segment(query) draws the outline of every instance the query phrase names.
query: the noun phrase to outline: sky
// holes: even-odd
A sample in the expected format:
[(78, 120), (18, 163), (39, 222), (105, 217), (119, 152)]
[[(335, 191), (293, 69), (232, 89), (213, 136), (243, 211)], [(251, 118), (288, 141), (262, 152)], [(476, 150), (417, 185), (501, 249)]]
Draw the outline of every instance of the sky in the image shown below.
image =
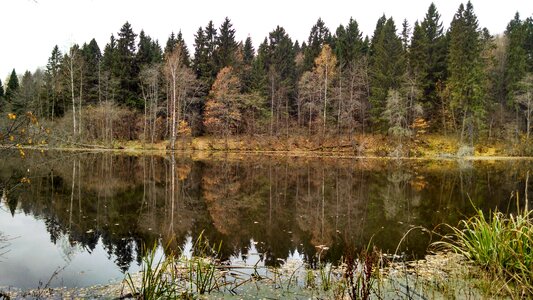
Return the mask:
[[(191, 53), (193, 53), (194, 34), (200, 26), (204, 27), (211, 19), (218, 28), (226, 16), (231, 19), (238, 40), (243, 40), (250, 36), (255, 47), (278, 25), (282, 26), (293, 40), (305, 41), (317, 20), (320, 16), (332, 32), (341, 24), (347, 24), (351, 16), (358, 22), (363, 34), (371, 36), (378, 18), (384, 14), (388, 17), (393, 16), (399, 31), (404, 18), (412, 25), (417, 20), (422, 20), (431, 2), (434, 2), (440, 14), (445, 28), (449, 26), (454, 14), (462, 1), (458, 0), (326, 0), (265, 0), (261, 1), (241, 0), (191, 0), (185, 1), (155, 0), (0, 0), (0, 26), (2, 33), (0, 51), (0, 78), (4, 82), (14, 67), (19, 75), (28, 70), (33, 72), (36, 68), (45, 66), (55, 44), (65, 53), (74, 43), (81, 44), (95, 38), (102, 52), (112, 33), (116, 34), (126, 21), (130, 22), (134, 31), (138, 34), (141, 30), (164, 45), (170, 33), (181, 30)], [(533, 0), (473, 0), (472, 3), (481, 27), (487, 27), (492, 34), (502, 33), (517, 10), (523, 19), (533, 15)]]

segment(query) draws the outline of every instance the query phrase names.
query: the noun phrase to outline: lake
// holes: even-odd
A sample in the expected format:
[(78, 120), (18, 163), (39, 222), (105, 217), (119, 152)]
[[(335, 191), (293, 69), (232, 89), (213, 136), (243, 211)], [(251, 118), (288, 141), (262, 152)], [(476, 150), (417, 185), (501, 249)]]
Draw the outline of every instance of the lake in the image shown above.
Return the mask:
[(160, 253), (186, 251), (200, 234), (213, 243), (221, 244), (221, 256), (226, 259), (275, 267), (288, 258), (300, 260), (311, 265), (317, 262), (319, 250), (321, 259), (336, 263), (344, 256), (357, 253), (371, 244), (387, 252), (401, 254), (411, 258), (423, 257), (430, 243), (440, 238), (429, 231), (443, 232), (445, 223), (453, 225), (473, 214), (475, 205), (487, 212), (496, 208), (505, 212), (516, 212), (517, 200), (523, 206), (528, 174), (533, 162), (528, 160), (475, 161), (358, 159), (325, 157), (300, 157), (235, 154), (183, 153), (170, 156), (130, 155), (107, 152), (28, 152), (23, 160), (18, 154), (3, 151), (0, 165), (0, 225), (0, 287), (34, 288), (48, 286), (83, 287), (123, 278), (125, 272), (138, 272), (144, 246), (160, 245)]

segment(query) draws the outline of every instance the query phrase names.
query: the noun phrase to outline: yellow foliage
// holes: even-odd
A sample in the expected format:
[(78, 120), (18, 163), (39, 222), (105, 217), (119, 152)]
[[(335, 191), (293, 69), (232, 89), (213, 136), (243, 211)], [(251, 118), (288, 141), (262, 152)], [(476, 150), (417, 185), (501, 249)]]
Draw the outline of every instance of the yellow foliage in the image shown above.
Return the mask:
[(184, 136), (190, 136), (192, 132), (192, 131), (189, 125), (189, 123), (183, 120), (179, 122), (178, 130), (178, 134)]
[(24, 177), (22, 178), (21, 178), (20, 182), (24, 184), (25, 183), (29, 184), (30, 182), (31, 184), (31, 180), (29, 178), (25, 177)]
[(13, 120), (15, 120), (17, 116), (15, 115), (17, 114), (12, 113), (8, 113), (8, 119)]

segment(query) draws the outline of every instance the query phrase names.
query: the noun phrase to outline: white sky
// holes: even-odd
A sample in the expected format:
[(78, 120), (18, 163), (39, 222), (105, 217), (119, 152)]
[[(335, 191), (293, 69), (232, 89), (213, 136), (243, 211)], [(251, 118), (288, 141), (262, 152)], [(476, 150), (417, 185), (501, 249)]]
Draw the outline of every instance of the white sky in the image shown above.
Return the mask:
[[(34, 71), (38, 67), (45, 66), (53, 46), (57, 44), (63, 52), (73, 43), (82, 44), (95, 37), (102, 51), (112, 32), (116, 34), (125, 22), (129, 21), (137, 35), (142, 29), (163, 46), (171, 32), (181, 30), (191, 53), (195, 34), (199, 26), (203, 27), (212, 19), (218, 28), (226, 15), (230, 18), (236, 30), (237, 40), (243, 40), (250, 34), (255, 47), (278, 25), (283, 26), (293, 40), (305, 41), (313, 24), (320, 16), (333, 33), (339, 24), (346, 24), (351, 16), (357, 21), (364, 34), (371, 36), (377, 20), (383, 13), (393, 17), (399, 30), (403, 19), (407, 19), (411, 25), (417, 20), (423, 19), (431, 0), (308, 0), (304, 1), (288, 0), (190, 0), (184, 1), (156, 0), (0, 0), (0, 26), (1, 30), (0, 65), (0, 78), (4, 81), (14, 67), (19, 75), (26, 70)], [(502, 33), (516, 11), (520, 12), (522, 19), (533, 14), (533, 0), (472, 0), (481, 27), (487, 27), (492, 34)], [(434, 0), (446, 29), (462, 0)]]

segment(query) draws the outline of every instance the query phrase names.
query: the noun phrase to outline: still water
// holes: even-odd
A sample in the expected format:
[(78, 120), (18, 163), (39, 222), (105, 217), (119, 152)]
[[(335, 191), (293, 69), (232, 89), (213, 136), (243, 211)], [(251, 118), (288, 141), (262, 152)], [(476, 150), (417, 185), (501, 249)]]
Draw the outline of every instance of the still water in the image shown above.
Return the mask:
[(398, 251), (412, 257), (422, 257), (431, 242), (439, 239), (437, 235), (412, 228), (419, 226), (438, 231), (443, 223), (455, 225), (462, 219), (472, 215), (476, 206), (488, 211), (495, 208), (507, 212), (516, 211), (517, 202), (523, 205), (527, 177), (533, 162), (528, 160), (480, 161), (429, 160), (424, 161), (359, 160), (342, 158), (301, 158), (279, 156), (183, 154), (171, 156), (132, 156), (108, 153), (52, 152), (33, 152), (22, 159), (15, 154), (3, 153), (0, 159), (0, 191), (4, 190), (0, 203), (0, 287), (35, 288), (45, 286), (81, 287), (123, 278), (125, 272), (139, 270), (143, 246), (157, 243), (168, 252), (187, 248), (201, 234), (215, 244), (222, 243), (222, 257), (228, 259), (240, 259), (255, 256), (265, 265), (277, 265), (287, 258), (299, 259), (311, 265), (317, 261), (317, 250), (324, 246), (329, 249), (321, 253), (321, 258), (335, 263), (344, 255), (356, 253), (371, 243), (386, 252)]

